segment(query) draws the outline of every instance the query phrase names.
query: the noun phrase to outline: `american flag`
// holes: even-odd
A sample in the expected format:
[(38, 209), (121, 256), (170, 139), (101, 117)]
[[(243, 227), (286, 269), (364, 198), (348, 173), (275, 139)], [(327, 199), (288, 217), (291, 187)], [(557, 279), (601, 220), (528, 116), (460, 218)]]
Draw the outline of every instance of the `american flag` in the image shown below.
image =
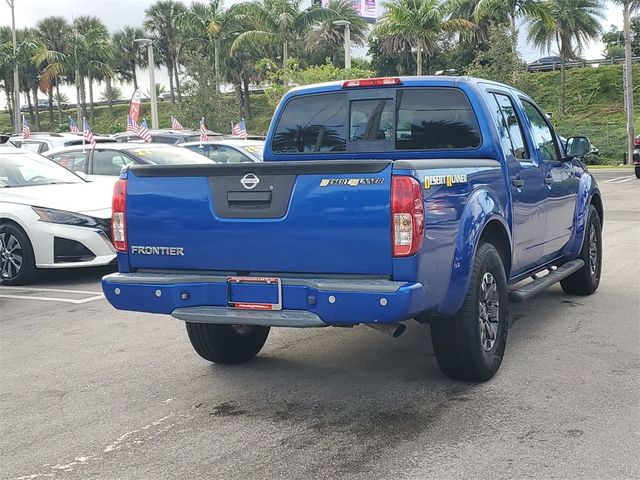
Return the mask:
[(96, 142), (91, 130), (87, 121), (84, 118), (83, 127), (83, 139), (85, 143), (91, 144), (92, 148), (96, 146)]
[(29, 123), (25, 116), (23, 116), (22, 119), (22, 137), (25, 139), (29, 138), (30, 134), (30, 130)]
[(77, 125), (71, 116), (69, 116), (69, 129), (71, 133), (79, 133), (79, 129), (78, 129)]
[(184, 130), (183, 126), (182, 126), (176, 118), (175, 116), (171, 116), (171, 128), (175, 130)]
[(248, 136), (245, 123), (242, 119), (238, 124), (234, 125), (232, 129), (232, 135), (238, 136), (246, 140)]
[(140, 138), (144, 140), (145, 143), (149, 143), (152, 141), (152, 137), (145, 118), (142, 123), (139, 127), (137, 134)]
[(127, 132), (136, 135), (138, 134), (139, 127), (135, 120), (132, 119), (131, 116), (127, 116)]
[(208, 139), (208, 133), (207, 128), (205, 124), (205, 120), (203, 116), (200, 122), (200, 141), (205, 143)]

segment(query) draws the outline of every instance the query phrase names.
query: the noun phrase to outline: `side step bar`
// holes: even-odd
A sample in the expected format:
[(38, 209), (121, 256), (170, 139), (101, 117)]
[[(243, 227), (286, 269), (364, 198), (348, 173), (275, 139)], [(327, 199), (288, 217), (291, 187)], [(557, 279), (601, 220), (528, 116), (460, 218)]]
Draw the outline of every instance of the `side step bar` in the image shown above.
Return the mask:
[(509, 290), (509, 300), (514, 303), (520, 303), (527, 300), (574, 273), (584, 266), (584, 261), (581, 259), (576, 259), (566, 263), (542, 277), (536, 278), (531, 282), (517, 289)]

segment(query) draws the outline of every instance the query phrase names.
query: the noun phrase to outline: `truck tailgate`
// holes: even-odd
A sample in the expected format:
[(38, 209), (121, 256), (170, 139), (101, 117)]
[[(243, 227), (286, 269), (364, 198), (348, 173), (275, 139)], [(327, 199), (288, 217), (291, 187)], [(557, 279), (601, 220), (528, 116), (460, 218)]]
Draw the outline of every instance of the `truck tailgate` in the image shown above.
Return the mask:
[(165, 269), (240, 272), (308, 273), (313, 274), (352, 274), (390, 276), (392, 271), (390, 209), (391, 162), (382, 160), (368, 161), (313, 161), (269, 162), (260, 164), (161, 166), (135, 166), (128, 170), (126, 217), (130, 269)]

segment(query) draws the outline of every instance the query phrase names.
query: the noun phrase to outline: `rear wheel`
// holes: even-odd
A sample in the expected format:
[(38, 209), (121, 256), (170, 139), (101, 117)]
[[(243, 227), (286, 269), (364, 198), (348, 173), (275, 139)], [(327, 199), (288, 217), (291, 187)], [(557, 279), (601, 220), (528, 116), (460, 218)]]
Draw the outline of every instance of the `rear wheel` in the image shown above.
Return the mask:
[(30, 242), (26, 234), (18, 227), (12, 224), (4, 224), (0, 226), (0, 284), (7, 285), (23, 285), (29, 283), (34, 279), (36, 272), (34, 253)]
[(593, 205), (590, 205), (585, 234), (582, 247), (579, 258), (584, 261), (584, 266), (573, 274), (561, 281), (561, 286), (565, 293), (573, 295), (589, 295), (595, 292), (599, 286), (602, 264), (602, 228), (599, 214)]
[(253, 358), (259, 353), (267, 339), (270, 327), (242, 325), (223, 325), (187, 322), (186, 327), (191, 344), (197, 353), (203, 358), (212, 362), (224, 364), (242, 363)]
[(432, 322), (431, 329), (432, 342), (436, 358), (443, 373), (452, 379), (475, 382), (487, 381), (495, 375), (501, 364), (506, 344), (507, 334), (508, 296), (506, 276), (500, 255), (492, 244), (483, 242), (479, 246), (474, 260), (469, 287), (461, 309), (452, 317)]

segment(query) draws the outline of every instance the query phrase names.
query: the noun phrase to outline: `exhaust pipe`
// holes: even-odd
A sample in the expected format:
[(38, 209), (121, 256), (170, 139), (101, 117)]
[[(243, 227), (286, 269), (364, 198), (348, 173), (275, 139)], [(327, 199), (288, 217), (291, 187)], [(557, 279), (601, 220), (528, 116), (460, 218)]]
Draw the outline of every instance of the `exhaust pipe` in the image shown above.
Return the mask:
[(392, 324), (382, 324), (372, 323), (374, 324), (367, 323), (366, 326), (387, 334), (394, 338), (396, 338), (403, 334), (406, 329), (405, 325), (400, 323)]

